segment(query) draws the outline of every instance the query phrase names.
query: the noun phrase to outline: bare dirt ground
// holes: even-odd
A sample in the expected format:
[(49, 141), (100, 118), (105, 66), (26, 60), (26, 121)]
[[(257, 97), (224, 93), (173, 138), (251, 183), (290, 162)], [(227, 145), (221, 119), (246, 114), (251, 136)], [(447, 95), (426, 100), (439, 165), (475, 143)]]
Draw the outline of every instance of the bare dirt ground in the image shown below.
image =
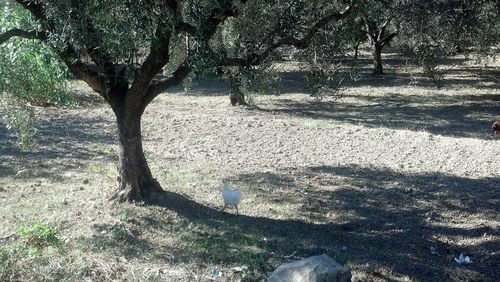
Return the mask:
[[(56, 227), (64, 245), (58, 249), (46, 249), (43, 257), (19, 259), (12, 267), (11, 278), (46, 280), (215, 281), (262, 280), (279, 264), (304, 257), (326, 253), (351, 269), (356, 279), (364, 281), (462, 281), (497, 280), (500, 276), (500, 136), (490, 137), (491, 120), (500, 118), (499, 67), (479, 65), (463, 58), (449, 59), (441, 88), (436, 88), (432, 81), (415, 77), (415, 69), (407, 68), (403, 59), (395, 57), (386, 61), (387, 75), (378, 79), (366, 75), (342, 89), (340, 97), (317, 100), (303, 93), (299, 67), (289, 64), (282, 66), (282, 95), (252, 95), (253, 107), (230, 107), (227, 84), (220, 81), (199, 81), (187, 92), (178, 87), (154, 101), (143, 118), (144, 145), (151, 169), (169, 195), (166, 202), (157, 206), (131, 205), (112, 205), (107, 201), (115, 186), (117, 151), (112, 111), (94, 94), (80, 83), (75, 84), (74, 91), (82, 102), (77, 109), (37, 108), (37, 150), (21, 153), (12, 144), (12, 135), (0, 126), (0, 239), (15, 232), (17, 226), (32, 222), (47, 222)], [(232, 186), (241, 188), (245, 196), (240, 208), (241, 215), (221, 212), (221, 179), (229, 179)], [(461, 253), (471, 256), (473, 263), (462, 267), (453, 261)], [(0, 247), (11, 246), (22, 239), (13, 236), (0, 242)], [(431, 254), (430, 247), (437, 249), (438, 255)]]

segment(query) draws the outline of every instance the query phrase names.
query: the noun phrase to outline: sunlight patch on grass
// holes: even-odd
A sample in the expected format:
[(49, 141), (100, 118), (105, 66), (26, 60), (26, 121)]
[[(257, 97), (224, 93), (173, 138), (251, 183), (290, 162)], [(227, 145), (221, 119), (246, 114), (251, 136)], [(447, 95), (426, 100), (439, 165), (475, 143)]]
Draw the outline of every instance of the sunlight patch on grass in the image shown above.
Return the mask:
[(307, 127), (318, 129), (324, 129), (329, 127), (331, 123), (325, 120), (309, 119), (304, 122), (304, 125)]

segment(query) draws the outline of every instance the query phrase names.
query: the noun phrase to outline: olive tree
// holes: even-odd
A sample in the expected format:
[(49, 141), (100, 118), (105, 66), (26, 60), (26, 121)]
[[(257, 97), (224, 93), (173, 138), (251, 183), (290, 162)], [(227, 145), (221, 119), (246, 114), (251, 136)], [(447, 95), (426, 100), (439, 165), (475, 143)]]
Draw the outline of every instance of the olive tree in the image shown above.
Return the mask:
[(400, 44), (415, 55), (419, 63), (429, 66), (435, 63), (436, 55), (446, 55), (471, 50), (482, 53), (487, 52), (491, 53), (492, 47), (497, 45), (499, 41), (500, 24), (500, 3), (495, 0), (470, 1), (466, 0), (434, 0), (430, 1), (418, 0), (414, 1), (398, 0), (389, 0), (375, 1), (359, 1), (354, 10), (353, 19), (361, 19), (364, 24), (366, 33), (372, 49), (373, 61), (373, 75), (383, 74), (382, 52), (384, 47), (391, 43), (396, 36)]
[[(29, 11), (35, 21), (29, 29), (11, 29), (0, 34), (0, 45), (14, 36), (41, 40), (53, 49), (75, 77), (84, 81), (110, 105), (116, 118), (119, 148), (118, 187), (113, 198), (118, 201), (152, 200), (163, 191), (159, 183), (152, 175), (143, 151), (141, 131), (141, 117), (151, 102), (165, 90), (181, 83), (188, 75), (200, 73), (213, 66), (244, 66), (257, 65), (266, 59), (278, 46), (291, 45), (299, 48), (304, 47), (325, 22), (340, 20), (350, 14), (350, 6), (344, 5), (342, 12), (332, 6), (331, 1), (315, 0), (313, 4), (332, 8), (313, 15), (311, 9), (290, 10), (292, 18), (308, 19), (296, 24), (286, 25), (275, 22), (284, 15), (283, 8), (302, 1), (224, 0), (63, 0), (15, 0), (19, 7)], [(241, 26), (248, 24), (246, 29), (237, 30), (238, 36), (246, 42), (251, 42), (253, 49), (233, 54), (218, 52), (214, 45), (214, 36), (230, 18)], [(186, 51), (186, 35), (195, 47)]]
[(225, 66), (224, 70), (229, 80), (231, 92), (230, 96), (231, 104), (247, 105), (242, 87), (246, 88), (266, 84), (266, 78), (261, 75), (273, 61), (280, 58), (280, 47), (285, 46), (298, 50), (308, 50), (317, 35), (331, 24), (348, 17), (351, 11), (351, 7), (336, 1), (316, 1), (292, 0), (290, 1), (268, 1), (265, 9), (256, 5), (250, 5), (245, 12), (247, 16), (233, 18), (225, 23), (221, 29), (222, 35), (215, 47), (217, 55), (223, 54), (227, 56), (221, 59), (220, 65)]
[(464, 0), (436, 0), (432, 1), (419, 1), (412, 3), (404, 2), (397, 7), (399, 39), (401, 45), (413, 52), (423, 65), (434, 64), (436, 57), (464, 52), (474, 52), (479, 55), (492, 55), (497, 53), (500, 40), (500, 2), (493, 0), (470, 1)]

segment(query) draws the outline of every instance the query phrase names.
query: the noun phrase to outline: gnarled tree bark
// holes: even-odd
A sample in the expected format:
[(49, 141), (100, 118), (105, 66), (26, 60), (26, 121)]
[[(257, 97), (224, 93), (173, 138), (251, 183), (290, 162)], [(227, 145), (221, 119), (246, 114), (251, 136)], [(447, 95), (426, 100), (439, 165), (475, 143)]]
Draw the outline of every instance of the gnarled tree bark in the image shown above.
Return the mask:
[(141, 114), (133, 111), (127, 111), (127, 107), (120, 107), (116, 113), (119, 147), (118, 182), (118, 188), (115, 195), (111, 198), (120, 202), (143, 201), (152, 201), (157, 195), (163, 191), (159, 183), (152, 175), (145, 157), (142, 144), (141, 123)]

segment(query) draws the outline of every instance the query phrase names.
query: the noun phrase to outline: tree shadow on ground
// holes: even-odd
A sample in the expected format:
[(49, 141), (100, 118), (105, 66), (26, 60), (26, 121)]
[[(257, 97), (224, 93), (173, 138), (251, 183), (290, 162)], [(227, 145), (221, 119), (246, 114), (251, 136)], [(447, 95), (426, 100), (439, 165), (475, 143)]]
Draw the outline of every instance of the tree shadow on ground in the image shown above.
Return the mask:
[[(450, 75), (438, 83), (448, 92), (465, 87), (473, 87), (482, 91), (476, 95), (469, 95), (413, 94), (424, 90), (437, 89), (435, 83), (432, 79), (421, 77), (416, 77), (397, 71), (403, 68), (409, 59), (390, 56), (385, 61), (389, 75), (378, 77), (372, 77), (368, 59), (360, 59), (357, 64), (361, 66), (357, 71), (360, 78), (356, 80), (346, 79), (343, 85), (349, 89), (354, 89), (360, 87), (384, 87), (389, 89), (379, 95), (352, 95), (341, 92), (334, 95), (340, 99), (334, 101), (328, 100), (323, 101), (312, 98), (308, 101), (296, 101), (288, 99), (277, 99), (272, 101), (273, 105), (251, 108), (275, 114), (283, 114), (295, 116), (344, 122), (371, 127), (385, 127), (395, 129), (407, 129), (417, 131), (427, 131), (433, 134), (458, 137), (490, 139), (490, 127), (493, 120), (499, 118), (498, 113), (500, 106), (500, 94), (491, 94), (491, 90), (497, 90), (499, 85), (500, 69), (493, 67), (483, 67), (465, 66), (446, 69), (444, 73)], [(229, 90), (226, 82), (222, 79), (213, 79), (198, 80), (187, 95), (201, 96), (205, 95), (214, 96), (226, 96)], [(288, 71), (280, 74), (282, 78), (281, 93), (286, 94), (304, 93), (304, 71)], [(452, 64), (465, 64), (466, 59), (450, 58), (441, 63)], [(389, 87), (402, 87), (408, 87), (408, 93), (396, 93)], [(358, 100), (354, 102), (347, 101), (343, 98)], [(346, 72), (344, 76), (352, 76)]]
[[(118, 156), (111, 146), (115, 144), (114, 129), (114, 123), (105, 118), (67, 115), (58, 115), (42, 120), (37, 120), (36, 126), (37, 132), (34, 137), (35, 149), (30, 151), (21, 151), (15, 144), (16, 139), (12, 132), (7, 130), (5, 126), (0, 124), (0, 171), (0, 176), (4, 177), (17, 175), (21, 171), (28, 171), (15, 177), (28, 179), (40, 177), (44, 177), (59, 180), (62, 172), (81, 168), (83, 162), (90, 160), (98, 160), (103, 158), (116, 161)], [(1, 163), (9, 164), (4, 167)]]
[(196, 97), (203, 96), (210, 96), (214, 97), (221, 96), (229, 96), (230, 87), (229, 82), (225, 79), (221, 77), (214, 75), (209, 76), (200, 78), (193, 79), (189, 84), (183, 85), (179, 85), (171, 88), (166, 91), (166, 93), (175, 93), (188, 96), (192, 96)]
[(382, 127), (394, 129), (407, 129), (417, 131), (425, 131), (438, 135), (486, 139), (491, 139), (491, 123), (497, 117), (500, 106), (500, 95), (491, 95), (486, 93), (482, 95), (473, 95), (456, 97), (412, 95), (393, 93), (388, 93), (382, 96), (369, 96), (345, 95), (341, 97), (357, 99), (356, 103), (342, 100), (334, 101), (303, 101), (283, 100), (275, 103), (275, 105), (263, 107), (257, 107), (256, 110), (265, 112), (317, 119), (336, 121), (369, 127)]
[[(466, 66), (450, 68), (443, 70), (437, 73), (445, 77), (436, 80), (423, 74), (422, 72), (418, 72), (407, 70), (416, 67), (409, 63), (410, 59), (398, 58), (386, 59), (385, 70), (385, 75), (375, 76), (372, 75), (371, 61), (366, 59), (350, 60), (345, 60), (342, 67), (339, 68), (338, 78), (343, 78), (341, 86), (347, 88), (372, 87), (372, 88), (389, 87), (414, 87), (418, 89), (428, 90), (433, 89), (447, 89), (451, 90), (474, 86), (474, 88), (486, 91), (499, 89), (500, 81), (500, 69), (496, 67), (485, 67)], [(305, 70), (297, 70), (295, 71), (280, 72), (280, 76), (282, 81), (281, 94), (305, 93)], [(466, 60), (456, 59), (458, 60), (449, 59), (450, 61), (460, 65)]]
[[(459, 87), (468, 86), (472, 83), (476, 84), (477, 88), (496, 89), (499, 81), (500, 72), (497, 68), (489, 67), (467, 67), (448, 70), (444, 73), (450, 74), (463, 75), (462, 77), (454, 78), (449, 78), (442, 80), (438, 86), (433, 79), (424, 77), (421, 73), (417, 73), (413, 76), (409, 74), (401, 73), (401, 69), (412, 68), (416, 67), (410, 63), (414, 60), (408, 57), (391, 54), (384, 61), (386, 75), (380, 76), (372, 76), (372, 58), (362, 58), (355, 60), (345, 57), (341, 57), (336, 60), (336, 64), (342, 63), (339, 76), (344, 78), (342, 87), (362, 87), (366, 86), (375, 87), (395, 87), (415, 85), (415, 86), (432, 88), (441, 87)], [(179, 85), (168, 90), (167, 93), (182, 93), (188, 96), (227, 96), (230, 90), (229, 82), (221, 76), (213, 75), (201, 78), (197, 78), (185, 85)], [(284, 94), (305, 93), (305, 70), (294, 71), (278, 72), (281, 79), (281, 85), (278, 92)], [(463, 64), (469, 59), (459, 58), (444, 58), (439, 63), (445, 65), (458, 65)]]
[[(193, 230), (186, 239), (189, 247), (181, 249), (157, 245), (142, 238), (141, 244), (152, 250), (162, 249), (157, 254), (159, 260), (165, 259), (164, 252), (168, 252), (179, 260), (232, 263), (252, 254), (263, 262), (257, 268), (263, 276), (275, 266), (290, 259), (326, 253), (354, 270), (379, 279), (392, 279), (409, 277), (413, 280), (426, 281), (461, 280), (492, 280), (500, 275), (498, 267), (499, 257), (495, 252), (500, 248), (500, 231), (493, 223), (498, 217), (500, 198), (497, 179), (473, 179), (433, 173), (423, 174), (404, 174), (385, 169), (350, 167), (319, 166), (285, 170), (277, 173), (263, 173), (239, 175), (236, 179), (259, 191), (268, 188), (267, 184), (271, 182), (271, 191), (265, 195), (257, 195), (258, 200), (266, 201), (270, 207), (279, 202), (297, 204), (301, 206), (295, 218), (279, 219), (242, 215), (226, 214), (212, 207), (201, 204), (183, 195), (166, 191), (150, 209), (167, 208), (188, 221), (182, 228)], [(134, 227), (147, 232), (163, 233), (167, 237), (173, 226), (165, 216), (142, 217)], [(471, 256), (475, 263), (465, 267), (456, 265), (453, 260), (462, 251)], [(140, 252), (130, 252), (128, 245), (123, 245), (124, 255), (142, 256)], [(429, 249), (432, 245), (439, 251), (440, 256), (431, 255)], [(228, 255), (234, 248), (239, 256)], [(480, 217), (483, 223), (470, 221)], [(287, 185), (283, 189), (273, 190), (283, 184)], [(251, 246), (259, 251), (248, 252)], [(322, 179), (311, 184), (310, 179)], [(203, 228), (192, 228), (193, 224)]]

